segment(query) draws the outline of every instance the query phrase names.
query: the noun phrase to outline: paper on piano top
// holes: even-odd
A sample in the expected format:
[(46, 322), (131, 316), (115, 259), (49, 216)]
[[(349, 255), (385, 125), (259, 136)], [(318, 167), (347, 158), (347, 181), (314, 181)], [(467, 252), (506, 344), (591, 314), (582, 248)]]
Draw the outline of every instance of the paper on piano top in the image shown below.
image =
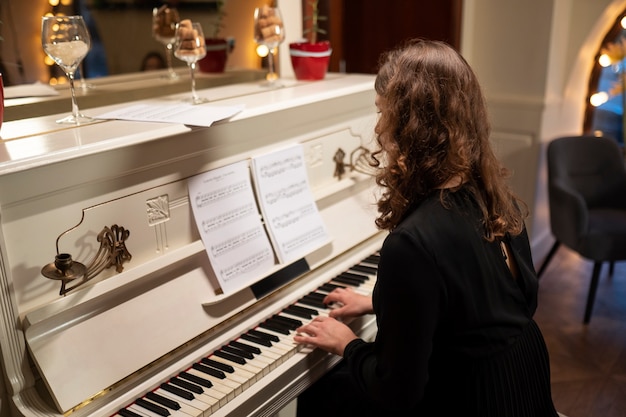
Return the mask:
[(95, 116), (95, 118), (102, 119), (114, 119), (135, 121), (175, 123), (188, 125), (209, 127), (215, 122), (229, 118), (242, 111), (244, 107), (243, 105), (233, 106), (221, 106), (206, 104), (198, 105), (182, 102), (177, 103), (149, 102), (118, 108), (112, 111)]
[(261, 208), (274, 248), (281, 263), (289, 263), (302, 257), (330, 242), (330, 237), (319, 213), (309, 185), (303, 148), (299, 143), (289, 147), (252, 158), (252, 167), (254, 183)]
[(261, 221), (251, 182), (248, 161), (243, 161), (209, 171), (190, 178), (188, 182), (189, 198), (197, 226), (212, 266), (224, 294), (230, 294), (249, 286), (263, 277), (274, 266), (274, 256), (270, 242)]

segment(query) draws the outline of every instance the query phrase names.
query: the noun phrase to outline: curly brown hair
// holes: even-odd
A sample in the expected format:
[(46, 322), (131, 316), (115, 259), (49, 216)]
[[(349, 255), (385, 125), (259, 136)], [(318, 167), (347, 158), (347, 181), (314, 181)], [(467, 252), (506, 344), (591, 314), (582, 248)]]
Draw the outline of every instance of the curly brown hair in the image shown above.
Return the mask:
[(379, 215), (375, 224), (382, 229), (393, 229), (400, 223), (410, 206), (422, 200), (428, 195), (440, 189), (440, 199), (445, 204), (443, 185), (453, 178), (460, 179), (459, 184), (447, 190), (453, 192), (464, 186), (474, 195), (482, 212), (486, 239), (492, 241), (507, 234), (517, 235), (523, 230), (528, 208), (515, 196), (507, 184), (508, 171), (500, 164), (489, 143), (490, 127), (485, 100), (476, 76), (466, 60), (450, 46), (442, 42), (414, 39), (382, 56), (375, 86), (379, 116), (375, 129), (379, 149), (373, 153), (373, 166), (378, 167), (377, 182), (384, 189), (378, 204)]

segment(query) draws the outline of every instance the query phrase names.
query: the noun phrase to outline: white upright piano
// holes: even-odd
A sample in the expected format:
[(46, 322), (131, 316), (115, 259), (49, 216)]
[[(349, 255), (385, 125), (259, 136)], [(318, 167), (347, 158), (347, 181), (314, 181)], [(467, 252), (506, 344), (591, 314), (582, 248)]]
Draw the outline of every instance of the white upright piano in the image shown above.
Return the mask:
[[(216, 105), (244, 105), (242, 112), (206, 128), (166, 123), (106, 120), (78, 127), (55, 124), (60, 114), (5, 122), (0, 132), (0, 347), (2, 371), (0, 412), (2, 417), (189, 416), (272, 416), (338, 361), (338, 357), (293, 344), (283, 328), (325, 312), (318, 295), (337, 285), (362, 285), (369, 292), (375, 276), (375, 255), (385, 235), (373, 226), (376, 213), (374, 179), (362, 165), (363, 152), (373, 148), (375, 113), (372, 75), (329, 74), (323, 81), (305, 83), (287, 80), (281, 89), (265, 89), (257, 81), (201, 90)], [(193, 176), (295, 143), (302, 144), (310, 187), (331, 241), (294, 262), (283, 264), (277, 261), (271, 271), (250, 286), (227, 295), (220, 289), (195, 223), (188, 195), (188, 180)], [(377, 330), (372, 316), (349, 323), (363, 338), (371, 339)], [(85, 282), (85, 269), (98, 271)], [(338, 160), (345, 162), (345, 173), (339, 174)], [(343, 282), (338, 277), (358, 266)], [(335, 155), (339, 148), (346, 154), (342, 160)]]

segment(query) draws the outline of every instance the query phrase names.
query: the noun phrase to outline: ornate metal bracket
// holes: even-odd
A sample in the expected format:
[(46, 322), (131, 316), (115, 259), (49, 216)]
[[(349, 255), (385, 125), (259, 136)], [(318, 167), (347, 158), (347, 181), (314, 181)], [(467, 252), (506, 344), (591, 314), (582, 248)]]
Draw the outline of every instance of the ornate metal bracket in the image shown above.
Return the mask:
[(344, 163), (345, 153), (340, 147), (335, 153), (333, 159), (335, 163), (335, 167), (334, 176), (340, 180), (345, 173), (347, 168), (350, 168), (350, 171), (356, 171), (371, 176), (375, 175), (376, 168), (370, 164), (371, 159), (371, 152), (366, 148), (362, 146), (359, 146), (350, 153), (349, 163)]
[[(98, 251), (88, 266), (73, 260), (71, 254), (67, 253), (59, 253), (58, 246), (58, 240), (65, 232), (57, 238), (57, 254), (53, 262), (44, 266), (41, 272), (47, 278), (61, 281), (61, 286), (60, 295), (65, 295), (70, 291), (82, 285), (99, 274), (105, 269), (115, 266), (117, 273), (123, 272), (123, 264), (131, 260), (132, 256), (127, 249), (125, 243), (131, 232), (123, 227), (114, 224), (110, 228), (105, 226), (97, 236), (97, 240), (100, 244)], [(71, 287), (66, 286), (69, 282), (75, 280), (80, 280)]]

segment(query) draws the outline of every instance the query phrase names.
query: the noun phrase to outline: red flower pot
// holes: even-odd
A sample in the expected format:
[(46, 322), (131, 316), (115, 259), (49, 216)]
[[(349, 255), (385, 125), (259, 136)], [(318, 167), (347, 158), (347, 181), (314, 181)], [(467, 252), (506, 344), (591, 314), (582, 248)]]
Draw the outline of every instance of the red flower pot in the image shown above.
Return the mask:
[(219, 38), (205, 38), (206, 52), (206, 56), (198, 62), (201, 71), (208, 73), (219, 73), (224, 72), (226, 65), (229, 49), (228, 40)]
[(332, 49), (328, 41), (322, 41), (314, 44), (306, 42), (302, 42), (290, 43), (290, 56), (296, 79), (301, 80), (320, 80), (324, 78), (327, 71)]

